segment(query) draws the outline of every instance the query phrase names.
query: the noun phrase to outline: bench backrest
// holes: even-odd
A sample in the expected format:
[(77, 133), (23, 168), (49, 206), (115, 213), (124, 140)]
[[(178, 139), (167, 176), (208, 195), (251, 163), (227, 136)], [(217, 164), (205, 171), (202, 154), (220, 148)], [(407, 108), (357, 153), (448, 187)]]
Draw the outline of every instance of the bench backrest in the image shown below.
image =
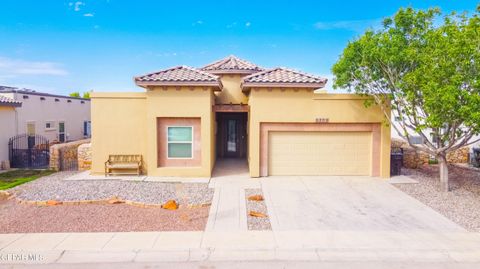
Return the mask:
[(142, 160), (142, 155), (109, 155), (109, 162), (114, 163), (134, 163), (141, 162)]

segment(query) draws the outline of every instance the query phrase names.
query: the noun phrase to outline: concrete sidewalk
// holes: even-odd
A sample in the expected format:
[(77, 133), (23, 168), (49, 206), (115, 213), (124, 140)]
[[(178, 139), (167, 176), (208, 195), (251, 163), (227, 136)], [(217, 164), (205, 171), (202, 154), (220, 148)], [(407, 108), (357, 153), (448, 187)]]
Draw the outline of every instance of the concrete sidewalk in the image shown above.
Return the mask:
[(206, 231), (229, 231), (233, 232), (242, 231), (247, 231), (247, 213), (245, 197), (245, 189), (250, 188), (261, 188), (260, 180), (250, 178), (246, 160), (238, 159), (218, 159), (209, 187), (215, 189), (213, 198), (206, 227)]
[(325, 261), (436, 262), (465, 262), (480, 263), (480, 234), (463, 232), (457, 233), (434, 233), (422, 232), (408, 233), (402, 232), (314, 231), (274, 231), (216, 232), (143, 232), (121, 233), (68, 233), (0, 234), (0, 264), (29, 264), (100, 263), (133, 262), (137, 263), (160, 262), (203, 261)]

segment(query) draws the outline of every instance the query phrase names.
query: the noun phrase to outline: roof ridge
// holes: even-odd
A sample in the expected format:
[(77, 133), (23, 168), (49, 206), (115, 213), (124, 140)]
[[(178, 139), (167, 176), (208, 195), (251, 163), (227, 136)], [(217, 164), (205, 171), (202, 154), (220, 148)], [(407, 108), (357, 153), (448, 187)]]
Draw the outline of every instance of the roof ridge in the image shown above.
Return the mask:
[(258, 65), (244, 59), (242, 59), (232, 54), (224, 58), (210, 63), (200, 68), (202, 70), (210, 72), (215, 73), (214, 71), (228, 70), (247, 71), (251, 71), (255, 72), (265, 69)]

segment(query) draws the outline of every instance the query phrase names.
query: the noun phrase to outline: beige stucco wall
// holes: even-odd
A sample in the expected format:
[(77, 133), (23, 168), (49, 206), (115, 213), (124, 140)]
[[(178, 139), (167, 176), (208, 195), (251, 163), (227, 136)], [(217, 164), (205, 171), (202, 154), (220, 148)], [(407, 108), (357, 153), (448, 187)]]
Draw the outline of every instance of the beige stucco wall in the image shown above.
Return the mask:
[[(15, 134), (27, 133), (27, 122), (35, 122), (35, 133), (46, 137), (51, 141), (58, 140), (58, 123), (62, 121), (65, 122), (66, 139), (69, 141), (84, 139), (84, 121), (90, 121), (90, 101), (84, 100), (83, 105), (79, 99), (64, 97), (44, 96), (36, 94), (16, 93), (0, 93), (1, 94), (16, 100), (22, 102), (22, 106), (17, 108), (17, 126), (15, 130)], [(45, 128), (46, 122), (53, 122), (53, 128), (48, 130)], [(28, 100), (23, 98), (24, 94), (28, 96)], [(41, 96), (46, 100), (40, 100)], [(56, 103), (55, 99), (60, 99)], [(66, 100), (71, 100), (70, 104)]]
[[(249, 159), (250, 175), (257, 178), (260, 174), (260, 123), (264, 122), (273, 123), (279, 122), (296, 123), (314, 123), (317, 118), (328, 118), (330, 123), (383, 123), (383, 115), (379, 107), (364, 108), (364, 98), (358, 96), (347, 94), (317, 94), (307, 89), (290, 89), (282, 90), (278, 89), (268, 90), (264, 89), (258, 90), (255, 89), (250, 91), (249, 100), (250, 109), (249, 134)], [(381, 165), (380, 173), (382, 177), (389, 177), (390, 133), (390, 128), (382, 124), (381, 137)]]
[[(147, 158), (148, 174), (155, 176), (162, 176), (209, 177), (211, 174), (212, 161), (211, 157), (212, 137), (211, 127), (214, 123), (212, 120), (212, 89), (208, 88), (174, 87), (170, 87), (162, 88), (158, 87), (146, 92), (146, 142), (148, 146), (146, 154)], [(201, 128), (201, 167), (157, 167), (157, 128), (156, 121), (157, 117), (175, 117), (186, 118), (199, 117)]]
[(91, 107), (92, 117), (92, 173), (104, 173), (104, 163), (108, 158), (108, 154), (140, 154), (145, 158), (147, 150), (146, 135), (146, 93), (91, 93), (92, 103)]
[[(151, 176), (162, 176), (209, 177), (214, 164), (214, 137), (213, 128), (214, 124), (212, 111), (213, 99), (212, 89), (183, 87), (179, 88), (170, 87), (166, 88), (154, 88), (144, 93), (95, 93), (91, 94), (92, 102), (92, 173), (103, 173), (105, 161), (109, 154), (140, 154), (144, 157), (145, 171)], [(200, 118), (201, 144), (201, 165), (197, 167), (157, 167), (157, 121), (158, 117), (181, 118)]]
[(221, 76), (221, 80), (223, 87), (222, 91), (216, 93), (216, 97), (215, 100), (216, 104), (248, 104), (248, 96), (243, 93), (240, 87), (241, 83), (242, 75), (229, 74)]
[(8, 142), (11, 137), (15, 135), (15, 107), (9, 106), (4, 106), (0, 105), (0, 163), (9, 159), (8, 150)]

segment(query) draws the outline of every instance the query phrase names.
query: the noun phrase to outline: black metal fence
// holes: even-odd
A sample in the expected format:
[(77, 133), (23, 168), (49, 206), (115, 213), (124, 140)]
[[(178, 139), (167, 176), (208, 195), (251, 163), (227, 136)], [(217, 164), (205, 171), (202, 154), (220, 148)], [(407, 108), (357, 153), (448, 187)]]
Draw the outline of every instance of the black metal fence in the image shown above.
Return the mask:
[(40, 135), (36, 135), (20, 134), (9, 139), (8, 145), (9, 153), (10, 166), (13, 168), (48, 168), (50, 155), (49, 150), (49, 143), (48, 139)]

